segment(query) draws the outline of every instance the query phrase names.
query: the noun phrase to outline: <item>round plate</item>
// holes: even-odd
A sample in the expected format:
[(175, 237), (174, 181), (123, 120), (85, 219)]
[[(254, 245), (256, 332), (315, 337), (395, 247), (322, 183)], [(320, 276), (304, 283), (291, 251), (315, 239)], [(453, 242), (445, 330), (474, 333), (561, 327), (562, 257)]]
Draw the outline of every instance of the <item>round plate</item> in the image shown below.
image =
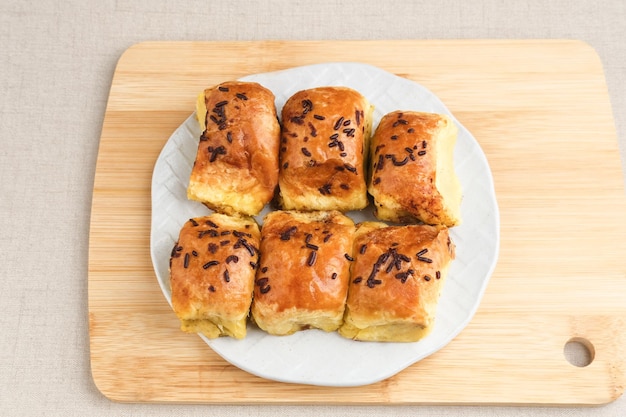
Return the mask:
[[(212, 340), (202, 337), (210, 347), (228, 362), (254, 375), (277, 381), (325, 386), (357, 386), (377, 382), (393, 375), (445, 346), (464, 328), (474, 315), (496, 263), (499, 249), (499, 214), (491, 173), (487, 160), (475, 138), (457, 121), (446, 107), (433, 93), (416, 83), (371, 66), (357, 63), (327, 63), (250, 76), (241, 80), (257, 82), (273, 91), (276, 97), (276, 106), (279, 114), (286, 100), (297, 91), (320, 86), (347, 86), (359, 91), (375, 106), (374, 129), (384, 114), (397, 110), (414, 110), (447, 114), (453, 117), (459, 130), (454, 156), (455, 168), (463, 189), (461, 211), (463, 224), (451, 229), (451, 236), (456, 246), (456, 258), (452, 263), (442, 292), (433, 332), (421, 341), (413, 343), (384, 343), (351, 341), (333, 333), (316, 330), (301, 331), (289, 336), (271, 336), (249, 323), (247, 337), (241, 341), (226, 337)], [(159, 156), (153, 172), (152, 192), (151, 254), (159, 285), (171, 306), (168, 265), (171, 250), (184, 223), (190, 218), (210, 214), (209, 210), (199, 203), (187, 200), (186, 191), (201, 132), (193, 113), (171, 136)], [(347, 214), (356, 221), (374, 220), (371, 209)], [(267, 208), (257, 218), (260, 225)]]

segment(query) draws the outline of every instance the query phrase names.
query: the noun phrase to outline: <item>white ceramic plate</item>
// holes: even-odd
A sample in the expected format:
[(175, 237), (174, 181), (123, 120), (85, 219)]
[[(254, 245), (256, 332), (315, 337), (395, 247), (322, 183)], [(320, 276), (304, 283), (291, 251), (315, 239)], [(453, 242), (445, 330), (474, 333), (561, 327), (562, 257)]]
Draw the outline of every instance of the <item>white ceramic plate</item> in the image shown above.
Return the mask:
[[(302, 331), (290, 336), (271, 336), (249, 323), (247, 337), (243, 340), (224, 338), (209, 340), (201, 336), (212, 349), (230, 363), (257, 376), (278, 381), (326, 386), (357, 386), (377, 382), (393, 375), (445, 346), (466, 326), (476, 311), (497, 260), (499, 245), (499, 214), (490, 170), (484, 154), (470, 132), (454, 119), (460, 129), (455, 150), (455, 167), (463, 189), (462, 214), (463, 224), (450, 230), (456, 246), (456, 258), (451, 265), (439, 304), (434, 331), (424, 339), (415, 343), (392, 343), (358, 342), (343, 338), (336, 333), (327, 333), (317, 330)], [(285, 101), (297, 91), (318, 86), (347, 86), (359, 91), (375, 106), (374, 129), (384, 114), (396, 110), (418, 110), (452, 115), (435, 95), (420, 85), (371, 66), (355, 63), (328, 63), (248, 76), (241, 80), (258, 82), (274, 92), (279, 115)], [(200, 203), (186, 200), (186, 189), (201, 132), (193, 113), (173, 134), (164, 147), (155, 165), (152, 182), (152, 209), (151, 254), (158, 281), (166, 298), (171, 305), (168, 265), (170, 253), (182, 226), (189, 218), (209, 214), (209, 210)], [(370, 210), (348, 213), (355, 221), (374, 220)], [(262, 220), (267, 209), (257, 218)]]

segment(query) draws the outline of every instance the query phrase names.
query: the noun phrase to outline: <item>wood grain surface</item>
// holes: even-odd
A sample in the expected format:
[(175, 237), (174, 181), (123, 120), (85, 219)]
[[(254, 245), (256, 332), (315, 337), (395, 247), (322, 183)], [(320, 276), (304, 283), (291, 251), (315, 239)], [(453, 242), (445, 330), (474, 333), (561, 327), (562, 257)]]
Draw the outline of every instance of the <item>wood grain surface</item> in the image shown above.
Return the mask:
[[(380, 41), (153, 42), (134, 45), (121, 56), (113, 78), (99, 148), (92, 203), (88, 281), (91, 369), (96, 386), (111, 400), (124, 402), (424, 404), (603, 404), (618, 398), (624, 390), (626, 331), (626, 201), (612, 113), (600, 59), (586, 43), (567, 40), (502, 40), (428, 41)], [(364, 62), (418, 82), (434, 92), (479, 141), (492, 168), (501, 216), (501, 244), (499, 260), (478, 312), (465, 330), (445, 348), (383, 382), (356, 388), (330, 388), (274, 382), (255, 377), (225, 362), (197, 336), (184, 333), (161, 292), (149, 256), (151, 173), (159, 153), (172, 132), (193, 112), (196, 94), (207, 86), (251, 74), (331, 61)], [(572, 338), (591, 348), (593, 361), (584, 368), (570, 364), (564, 354), (564, 347)]]

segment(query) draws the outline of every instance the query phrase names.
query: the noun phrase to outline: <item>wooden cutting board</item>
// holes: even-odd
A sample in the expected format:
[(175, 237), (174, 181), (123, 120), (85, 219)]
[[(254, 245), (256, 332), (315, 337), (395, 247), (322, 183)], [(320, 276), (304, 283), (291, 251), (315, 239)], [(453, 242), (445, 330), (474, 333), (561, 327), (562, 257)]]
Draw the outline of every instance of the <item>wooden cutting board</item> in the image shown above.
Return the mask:
[[(616, 399), (624, 392), (626, 331), (626, 201), (611, 107), (599, 57), (586, 43), (566, 40), (430, 41), (385, 41), (149, 42), (133, 46), (120, 57), (113, 79), (103, 126), (94, 185), (90, 239), (88, 287), (92, 375), (99, 390), (111, 400), (128, 402), (436, 404), (602, 404)], [(436, 93), (479, 142), (492, 168), (501, 215), (501, 244), (499, 261), (476, 315), (466, 329), (445, 348), (385, 381), (357, 388), (330, 388), (273, 382), (250, 375), (219, 358), (199, 337), (180, 332), (178, 322), (161, 292), (154, 273), (149, 253), (151, 174), (158, 154), (173, 131), (193, 112), (196, 94), (207, 86), (255, 73), (330, 61), (353, 61), (371, 64), (419, 83)], [(588, 366), (575, 366), (565, 357), (565, 345), (573, 340), (590, 351), (592, 359)]]

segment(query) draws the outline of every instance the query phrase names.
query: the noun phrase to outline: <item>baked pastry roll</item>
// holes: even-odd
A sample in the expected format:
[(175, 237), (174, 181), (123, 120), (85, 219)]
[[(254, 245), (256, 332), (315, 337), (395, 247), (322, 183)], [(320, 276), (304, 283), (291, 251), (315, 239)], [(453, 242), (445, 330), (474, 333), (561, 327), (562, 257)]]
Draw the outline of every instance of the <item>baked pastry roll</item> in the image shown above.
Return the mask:
[(412, 342), (417, 341), (429, 334), (433, 326), (438, 302), (450, 263), (454, 256), (454, 245), (450, 239), (447, 228), (440, 226), (420, 225), (390, 226), (377, 222), (366, 222), (357, 226), (354, 242), (354, 258), (343, 326), (339, 330), (340, 335), (354, 340), (392, 342)]
[(278, 183), (278, 154), (280, 135), (280, 126), (278, 122), (273, 93), (259, 84), (248, 82), (226, 82), (204, 91), (198, 98), (196, 112), (199, 121), (204, 132), (200, 138), (198, 148), (187, 191), (187, 197), (191, 200), (200, 201), (213, 210), (229, 214), (239, 213), (256, 216), (273, 197)]
[(460, 224), (461, 187), (455, 172), (453, 162), (453, 153), (457, 135), (457, 129), (451, 118), (446, 115), (408, 111), (397, 111), (385, 115), (381, 120), (371, 141), (371, 175), (368, 190), (375, 200), (374, 213), (379, 220), (404, 223), (421, 222), (428, 224), (441, 224), (449, 227)]
[(345, 211), (362, 209), (368, 204), (365, 168), (367, 145), (371, 131), (371, 117), (373, 109), (365, 97), (356, 91), (345, 87), (319, 87), (298, 92), (288, 99), (282, 110), (282, 130), (281, 135), (279, 189), (279, 203), (284, 210), (334, 210)]
[(181, 330), (186, 332), (201, 333), (210, 338), (229, 336), (239, 339), (246, 337), (246, 323), (252, 299), (255, 272), (259, 258), (260, 229), (252, 218), (237, 217), (214, 213), (208, 216), (193, 218), (186, 222), (180, 232), (179, 238), (172, 251), (170, 262), (170, 279), (173, 309), (181, 322)]
[(342, 322), (349, 279), (349, 270), (352, 257), (352, 242), (355, 226), (351, 219), (337, 211), (323, 212), (297, 212), (275, 211), (266, 215), (262, 228), (261, 253), (260, 267), (257, 272), (251, 314), (253, 319), (260, 328), (273, 335), (288, 335), (300, 330), (315, 328), (327, 331), (335, 331)]

